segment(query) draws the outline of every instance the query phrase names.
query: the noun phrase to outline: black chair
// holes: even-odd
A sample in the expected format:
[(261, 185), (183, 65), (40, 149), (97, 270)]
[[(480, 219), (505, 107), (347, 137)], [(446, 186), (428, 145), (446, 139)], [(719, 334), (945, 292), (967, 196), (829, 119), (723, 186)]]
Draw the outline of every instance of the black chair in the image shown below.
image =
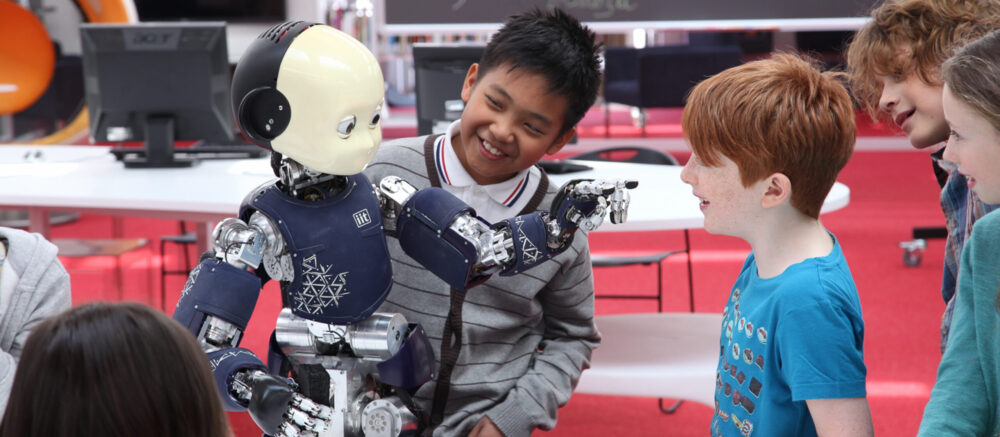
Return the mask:
[(610, 47), (605, 50), (604, 92), (606, 136), (610, 136), (610, 118), (609, 103), (619, 103), (640, 108), (642, 135), (646, 135), (645, 108), (682, 107), (689, 90), (700, 81), (719, 72), (742, 63), (742, 49), (737, 45), (682, 45), (678, 46), (657, 46), (638, 49), (626, 47)]
[(577, 155), (571, 159), (578, 160), (605, 161), (615, 161), (635, 163), (667, 165), (679, 165), (679, 162), (673, 156), (660, 151), (643, 147), (623, 146), (602, 149)]
[[(192, 231), (188, 231), (185, 222), (180, 221), (180, 234), (175, 235), (161, 236), (159, 250), (160, 260), (160, 288), (161, 292), (160, 301), (160, 309), (166, 311), (167, 309), (167, 302), (166, 275), (183, 275), (187, 276), (191, 270), (191, 258), (189, 252), (189, 246), (194, 245), (197, 241), (197, 235)], [(175, 268), (168, 269), (166, 265), (165, 255), (167, 243), (179, 245), (182, 250), (183, 266)]]
[[(681, 249), (637, 256), (615, 256), (592, 253), (591, 259), (593, 267), (615, 267), (639, 265), (655, 265), (657, 273), (657, 289), (655, 295), (643, 294), (618, 294), (606, 296), (594, 296), (598, 298), (631, 299), (655, 299), (657, 303), (657, 312), (663, 312), (662, 277), (662, 261), (672, 255), (680, 253), (689, 253), (690, 244), (688, 231), (684, 229), (685, 241), (685, 248)], [(624, 146), (603, 149), (574, 156), (572, 160), (611, 161), (664, 165), (679, 165), (678, 161), (672, 155), (656, 150), (642, 147)], [(688, 256), (689, 311), (694, 312), (693, 284), (691, 280), (692, 266)]]

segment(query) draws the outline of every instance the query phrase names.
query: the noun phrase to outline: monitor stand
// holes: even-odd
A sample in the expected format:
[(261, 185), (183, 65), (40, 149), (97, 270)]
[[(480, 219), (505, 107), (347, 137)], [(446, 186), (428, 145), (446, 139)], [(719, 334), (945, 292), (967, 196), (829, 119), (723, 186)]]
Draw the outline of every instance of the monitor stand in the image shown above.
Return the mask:
[(116, 147), (111, 150), (118, 160), (122, 161), (126, 168), (173, 168), (190, 167), (201, 160), (212, 159), (243, 159), (258, 158), (270, 156), (271, 151), (245, 141), (238, 135), (233, 139), (219, 141), (215, 140), (200, 140), (190, 147), (175, 148), (174, 143), (175, 138), (173, 126), (174, 122), (171, 117), (151, 117), (147, 119), (145, 148), (135, 148)]
[(175, 168), (190, 167), (198, 161), (190, 157), (181, 157), (175, 156), (174, 142), (175, 138), (174, 131), (174, 122), (173, 117), (151, 116), (146, 119), (145, 145), (142, 149), (118, 147), (111, 151), (118, 159), (124, 163), (125, 168)]

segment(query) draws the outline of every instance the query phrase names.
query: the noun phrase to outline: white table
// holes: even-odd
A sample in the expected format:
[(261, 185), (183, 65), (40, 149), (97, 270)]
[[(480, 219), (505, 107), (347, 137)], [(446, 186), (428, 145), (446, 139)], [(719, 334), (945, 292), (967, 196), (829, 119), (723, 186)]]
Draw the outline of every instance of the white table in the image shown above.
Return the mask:
[(30, 229), (49, 238), (50, 224), (47, 212), (51, 210), (66, 210), (121, 215), (133, 215), (204, 222), (199, 231), (203, 247), (212, 223), (237, 214), (240, 202), (250, 190), (273, 177), (266, 159), (248, 160), (206, 160), (191, 168), (161, 169), (126, 169), (108, 152), (110, 147), (90, 146), (0, 146), (0, 207), (29, 210)]
[(603, 338), (600, 346), (593, 352), (590, 369), (583, 372), (575, 391), (579, 393), (669, 398), (692, 400), (714, 408), (715, 373), (719, 356), (722, 318), (720, 314), (678, 313), (641, 313), (598, 316), (596, 322)]
[[(110, 148), (101, 146), (49, 146), (3, 145), (0, 149), (0, 208), (15, 208), (29, 211), (29, 229), (50, 238), (51, 224), (48, 212), (54, 210), (102, 213), (116, 216), (133, 215), (202, 222), (197, 228), (199, 251), (207, 250), (211, 231), (217, 221), (237, 214), (242, 199), (254, 188), (274, 178), (268, 159), (222, 160), (205, 160), (190, 168), (127, 169), (108, 152)], [(557, 186), (573, 178), (623, 178), (639, 180), (639, 186), (632, 191), (627, 222), (613, 226), (608, 220), (596, 232), (696, 229), (703, 226), (703, 216), (689, 186), (680, 181), (681, 167), (596, 161), (573, 161), (593, 168), (585, 171), (549, 175)], [(826, 201), (821, 212), (827, 212), (844, 207), (848, 203), (850, 191), (844, 184), (836, 183)]]
[[(631, 202), (626, 223), (611, 226), (607, 220), (597, 231), (609, 232), (696, 229), (703, 227), (704, 217), (699, 207), (699, 201), (692, 193), (692, 188), (680, 180), (681, 166), (672, 166), (599, 161), (568, 161), (589, 166), (592, 170), (549, 176), (557, 185), (574, 178), (622, 178), (639, 180), (639, 187), (630, 191)], [(827, 213), (844, 207), (849, 203), (850, 189), (838, 181), (831, 190), (821, 209), (821, 213)]]
[[(204, 222), (208, 224), (237, 214), (240, 202), (252, 189), (274, 177), (267, 159), (227, 160), (205, 160), (191, 168), (157, 169), (126, 169), (108, 153), (109, 147), (93, 146), (30, 146), (0, 145), (0, 207), (30, 210), (31, 230), (49, 236), (50, 226), (46, 212), (50, 210), (67, 210), (122, 215), (134, 215)], [(680, 167), (670, 166), (591, 161), (577, 161), (594, 168), (592, 170), (550, 176), (556, 186), (572, 178), (626, 178), (639, 180), (639, 187), (631, 191), (632, 200), (626, 224), (612, 225), (607, 221), (597, 232), (638, 231), (701, 228), (704, 219), (690, 187), (679, 179)], [(824, 206), (823, 213), (841, 208), (849, 202), (849, 188), (839, 183), (834, 186)]]

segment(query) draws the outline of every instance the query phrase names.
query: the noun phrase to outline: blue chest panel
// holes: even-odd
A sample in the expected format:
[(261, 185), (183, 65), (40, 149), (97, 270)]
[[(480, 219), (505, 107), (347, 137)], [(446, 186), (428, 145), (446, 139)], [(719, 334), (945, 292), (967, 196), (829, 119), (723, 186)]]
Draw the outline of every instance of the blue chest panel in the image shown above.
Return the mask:
[(337, 196), (316, 202), (303, 201), (286, 195), (273, 183), (262, 186), (245, 199), (239, 215), (245, 219), (256, 209), (268, 216), (278, 228), (288, 247), (294, 269), (294, 279), (286, 289), (286, 301), (294, 314), (315, 321), (340, 324), (351, 323), (368, 317), (385, 299), (392, 285), (390, 259), (382, 227), (380, 211), (377, 198), (367, 178), (360, 173), (349, 178), (348, 187)]

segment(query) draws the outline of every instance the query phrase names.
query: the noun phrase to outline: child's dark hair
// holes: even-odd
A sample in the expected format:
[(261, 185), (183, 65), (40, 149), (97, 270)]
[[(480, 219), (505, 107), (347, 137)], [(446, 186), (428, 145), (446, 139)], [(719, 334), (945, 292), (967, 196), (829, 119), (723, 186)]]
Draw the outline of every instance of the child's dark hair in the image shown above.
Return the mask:
[(566, 98), (569, 105), (560, 132), (565, 132), (575, 126), (594, 103), (601, 82), (600, 63), (598, 55), (600, 44), (595, 42), (595, 34), (575, 18), (559, 9), (545, 10), (536, 8), (527, 12), (511, 16), (489, 42), (479, 62), (479, 75), (483, 75), (494, 68), (507, 64), (511, 70), (522, 68), (543, 75), (550, 86), (549, 91)]
[(192, 334), (182, 325), (156, 309), (134, 302), (92, 302), (71, 309), (43, 321), (33, 329), (24, 346), (13, 381), (9, 402), (0, 425), (0, 436), (129, 436), (162, 437), (183, 436), (228, 437), (232, 435), (207, 357)]

